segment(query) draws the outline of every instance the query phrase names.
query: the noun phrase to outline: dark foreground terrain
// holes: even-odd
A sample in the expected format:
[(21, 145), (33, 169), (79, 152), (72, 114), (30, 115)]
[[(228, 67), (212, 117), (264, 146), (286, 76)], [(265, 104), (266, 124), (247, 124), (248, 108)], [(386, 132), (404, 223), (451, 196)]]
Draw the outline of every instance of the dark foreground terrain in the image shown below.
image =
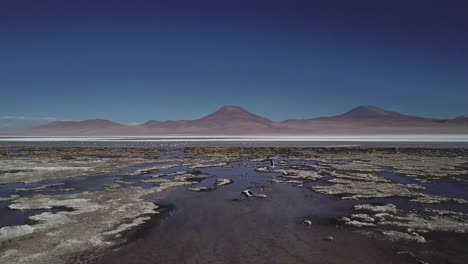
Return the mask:
[(0, 147), (0, 263), (465, 263), (468, 258), (468, 150), (463, 149), (330, 147), (326, 148), (252, 147), (124, 148), (86, 147), (12, 147)]

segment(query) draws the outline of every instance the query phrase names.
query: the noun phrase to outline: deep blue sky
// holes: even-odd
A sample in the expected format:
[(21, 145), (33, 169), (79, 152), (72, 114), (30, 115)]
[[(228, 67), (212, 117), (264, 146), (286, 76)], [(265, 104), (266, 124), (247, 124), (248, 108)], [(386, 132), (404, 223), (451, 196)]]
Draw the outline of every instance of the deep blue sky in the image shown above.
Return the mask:
[(200, 117), (224, 105), (238, 105), (274, 120), (339, 114), (357, 105), (370, 104), (411, 114), (447, 118), (468, 113), (468, 1), (374, 1), (329, 1), (218, 1), (173, 1), (93, 1), (1, 0), (0, 8), (0, 116), (49, 117), (68, 119), (106, 118), (126, 123), (157, 119), (188, 119)]

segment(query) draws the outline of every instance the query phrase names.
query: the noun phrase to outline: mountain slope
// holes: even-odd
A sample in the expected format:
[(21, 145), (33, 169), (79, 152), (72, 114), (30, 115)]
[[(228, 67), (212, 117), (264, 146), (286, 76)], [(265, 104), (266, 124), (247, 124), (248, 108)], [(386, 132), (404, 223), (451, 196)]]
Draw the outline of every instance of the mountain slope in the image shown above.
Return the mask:
[(468, 122), (468, 117), (464, 116), (459, 116), (450, 120), (448, 121), (457, 122)]
[(370, 119), (374, 118), (397, 119), (413, 119), (418, 117), (416, 117), (402, 114), (398, 112), (385, 110), (379, 107), (366, 105), (367, 106), (360, 106), (356, 107), (345, 113), (334, 117), (338, 118), (347, 119)]
[(114, 122), (109, 120), (101, 119), (91, 119), (93, 120), (73, 121), (55, 121), (48, 124), (33, 128), (25, 131), (27, 135), (28, 134), (38, 135), (55, 136), (64, 136), (87, 135), (127, 135), (125, 134), (131, 135), (137, 133), (141, 133), (140, 129), (135, 129), (136, 126), (129, 126)]
[(254, 114), (238, 106), (223, 106), (223, 107), (212, 113), (198, 119), (192, 120), (168, 121), (156, 124), (152, 127), (152, 131), (156, 133), (169, 133), (176, 134), (199, 133), (206, 133), (210, 134), (223, 133), (257, 133), (268, 129), (273, 123), (271, 120)]
[(55, 121), (48, 123), (48, 124), (36, 127), (38, 129), (56, 129), (77, 128), (95, 128), (99, 127), (103, 128), (108, 127), (117, 127), (124, 126), (124, 125), (109, 120), (101, 119), (91, 119), (93, 120), (73, 121)]
[(402, 134), (407, 133), (468, 133), (468, 126), (459, 124), (460, 122), (449, 124), (442, 122), (443, 120), (415, 116), (402, 114), (394, 111), (390, 111), (374, 106), (358, 106), (343, 114), (332, 117), (321, 117), (313, 119), (293, 120), (287, 120), (281, 123), (280, 126), (303, 131), (310, 133), (362, 134), (385, 133), (394, 134), (398, 133)]
[(199, 127), (204, 127), (214, 129), (220, 131), (238, 131), (246, 129), (261, 129), (268, 128), (272, 123), (272, 121), (268, 119), (254, 114), (242, 108), (235, 106), (224, 106), (213, 113), (193, 121), (193, 125), (194, 124)]
[(150, 120), (146, 122), (141, 125), (143, 127), (150, 128), (155, 127), (161, 124), (162, 123), (163, 123), (162, 121), (154, 120)]
[(264, 135), (300, 135), (323, 134), (387, 134), (436, 133), (459, 133), (468, 134), (468, 118), (462, 116), (457, 118), (446, 120), (427, 118), (402, 114), (394, 111), (390, 111), (374, 106), (358, 106), (343, 114), (331, 117), (321, 117), (312, 119), (288, 120), (281, 122), (274, 122), (268, 119), (252, 113), (238, 106), (224, 106), (214, 112), (198, 119), (192, 120), (161, 121), (151, 120), (141, 125), (124, 125), (107, 120), (99, 119), (79, 121), (57, 121), (41, 126), (17, 132), (18, 135), (51, 136), (80, 136), (119, 135), (123, 136), (144, 135)]
[(224, 106), (213, 113), (201, 118), (195, 121), (202, 122), (213, 122), (219, 124), (227, 124), (233, 122), (243, 122), (256, 123), (261, 124), (268, 125), (272, 123), (272, 121), (266, 118), (259, 116), (248, 111), (240, 107), (236, 106)]

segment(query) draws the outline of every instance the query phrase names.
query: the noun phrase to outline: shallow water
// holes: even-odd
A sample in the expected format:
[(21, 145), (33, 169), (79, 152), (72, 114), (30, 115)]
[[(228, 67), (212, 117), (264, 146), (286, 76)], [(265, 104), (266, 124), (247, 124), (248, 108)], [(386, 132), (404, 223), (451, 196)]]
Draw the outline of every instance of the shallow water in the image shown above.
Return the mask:
[(442, 196), (450, 198), (460, 198), (468, 200), (468, 184), (463, 182), (458, 182), (453, 180), (447, 179), (442, 179), (434, 180), (431, 182), (426, 183), (417, 181), (413, 177), (409, 177), (401, 175), (388, 171), (379, 173), (382, 176), (396, 182), (404, 184), (415, 184), (426, 188), (424, 192), (434, 195)]
[(461, 198), (467, 200), (468, 200), (468, 184), (466, 183), (457, 182), (451, 181), (453, 182), (445, 182), (427, 183), (423, 183), (422, 185), (427, 188), (427, 192), (431, 193), (431, 194), (443, 196), (451, 198)]
[[(253, 168), (235, 168), (207, 168), (202, 171), (221, 177), (233, 179), (234, 183), (209, 192), (191, 192), (183, 188), (175, 190), (162, 197), (155, 197), (156, 202), (166, 205), (173, 205), (175, 209), (168, 218), (164, 219), (160, 224), (139, 234), (139, 238), (118, 251), (105, 256), (97, 263), (282, 263), (377, 263), (410, 263), (407, 257), (395, 255), (387, 241), (380, 241), (367, 238), (335, 225), (334, 219), (349, 212), (351, 205), (358, 201), (341, 201), (331, 197), (315, 193), (305, 188), (300, 188), (287, 184), (271, 184), (271, 173), (256, 173)], [(247, 189), (255, 193), (267, 194), (268, 198), (246, 198), (240, 192)], [(210, 186), (215, 179), (211, 178), (200, 182), (199, 186)], [(311, 219), (313, 226), (303, 224), (304, 219)], [(334, 241), (323, 240), (329, 236), (334, 236)]]

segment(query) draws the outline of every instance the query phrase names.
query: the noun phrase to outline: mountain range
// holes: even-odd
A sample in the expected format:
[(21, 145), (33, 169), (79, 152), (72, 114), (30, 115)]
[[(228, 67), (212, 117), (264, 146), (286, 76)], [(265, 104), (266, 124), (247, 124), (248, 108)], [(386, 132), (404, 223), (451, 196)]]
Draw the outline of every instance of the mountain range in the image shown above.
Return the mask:
[(140, 125), (126, 125), (103, 119), (98, 119), (79, 121), (54, 121), (41, 126), (16, 131), (9, 134), (29, 136), (97, 136), (104, 135), (108, 136), (115, 135), (123, 136), (146, 135), (286, 135), (335, 134), (431, 134), (437, 133), (448, 134), (468, 134), (468, 117), (462, 116), (452, 119), (444, 119), (428, 118), (402, 114), (398, 112), (390, 111), (374, 106), (358, 106), (343, 114), (331, 117), (322, 117), (310, 119), (292, 119), (280, 122), (276, 122), (252, 113), (238, 106), (224, 106), (218, 110), (201, 118), (193, 120), (162, 121), (150, 120)]

